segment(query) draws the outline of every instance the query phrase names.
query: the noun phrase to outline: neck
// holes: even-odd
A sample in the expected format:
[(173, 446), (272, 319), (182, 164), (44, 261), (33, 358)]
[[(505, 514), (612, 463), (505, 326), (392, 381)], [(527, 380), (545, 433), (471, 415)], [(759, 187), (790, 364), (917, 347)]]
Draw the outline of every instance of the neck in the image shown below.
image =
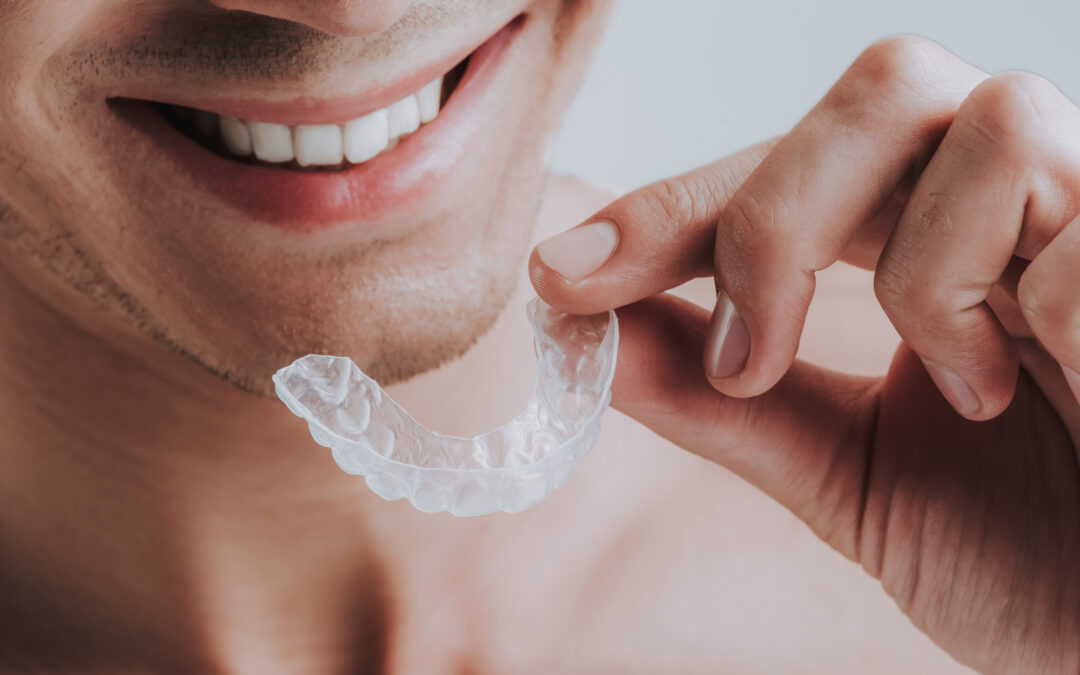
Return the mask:
[[(18, 626), (17, 634), (0, 635), (0, 662), (23, 659), (48, 668), (47, 653), (59, 668), (89, 666), (113, 673), (128, 667), (211, 671), (286, 672), (355, 670), (377, 662), (388, 638), (386, 620), (403, 576), (420, 563), (409, 544), (465, 541), (482, 523), (416, 513), (406, 502), (385, 503), (368, 491), (362, 479), (339, 472), (326, 451), (312, 442), (305, 426), (278, 402), (245, 393), (154, 345), (155, 363), (87, 333), (0, 270), (0, 429), (0, 598), (0, 626)], [(497, 388), (478, 388), (492, 373), (522, 372), (521, 386), (529, 387), (532, 368), (521, 368), (520, 356), (530, 354), (523, 312), (526, 282), (480, 345), (446, 367), (389, 390), (419, 419), (450, 433), (477, 433), (479, 426), (504, 421), (522, 401), (510, 400)], [(455, 411), (438, 413), (448, 400), (460, 400), (464, 428), (446, 428)], [(464, 389), (477, 394), (467, 399), (447, 395)], [(495, 345), (520, 342), (520, 351), (508, 351)]]

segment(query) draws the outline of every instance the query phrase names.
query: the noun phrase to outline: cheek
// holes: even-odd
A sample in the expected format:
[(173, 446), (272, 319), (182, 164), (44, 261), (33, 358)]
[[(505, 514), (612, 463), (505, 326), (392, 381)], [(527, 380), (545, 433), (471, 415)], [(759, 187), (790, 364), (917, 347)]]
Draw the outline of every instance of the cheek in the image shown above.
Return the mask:
[[(12, 115), (35, 114), (34, 122), (50, 122), (49, 107), (40, 105), (45, 101), (56, 102), (72, 100), (89, 75), (93, 75), (97, 67), (92, 63), (73, 63), (69, 52), (84, 39), (98, 37), (109, 32), (112, 25), (125, 15), (123, 6), (133, 0), (80, 0), (76, 3), (65, 0), (0, 0), (0, 112), (0, 133), (6, 144), (19, 141), (20, 127), (9, 124)], [(40, 116), (43, 108), (46, 113), (44, 120)]]
[(87, 64), (72, 62), (69, 51), (87, 32), (91, 34), (118, 9), (115, 0), (87, 0), (75, 3), (58, 0), (0, 2), (0, 188), (0, 209), (6, 213), (3, 235), (7, 243), (25, 248), (50, 247), (37, 253), (57, 260), (71, 249), (67, 223), (94, 220), (94, 213), (102, 213), (102, 195), (109, 193), (105, 175), (97, 164), (101, 154), (93, 129), (104, 113), (104, 103), (88, 99), (85, 93)]
[[(546, 158), (547, 142), (550, 138), (583, 78), (590, 58), (600, 37), (613, 5), (613, 0), (540, 0), (527, 7), (531, 20), (543, 25), (545, 32), (544, 39), (534, 42), (532, 60), (537, 66), (537, 72), (531, 77), (522, 78), (519, 85), (522, 100), (532, 102), (532, 126), (523, 130), (522, 136), (541, 137), (544, 142), (540, 147), (541, 156)], [(537, 133), (537, 129), (547, 131), (548, 135)]]
[(556, 15), (554, 33), (554, 47), (562, 65), (580, 72), (601, 36), (614, 4), (614, 0), (558, 0), (555, 7)]

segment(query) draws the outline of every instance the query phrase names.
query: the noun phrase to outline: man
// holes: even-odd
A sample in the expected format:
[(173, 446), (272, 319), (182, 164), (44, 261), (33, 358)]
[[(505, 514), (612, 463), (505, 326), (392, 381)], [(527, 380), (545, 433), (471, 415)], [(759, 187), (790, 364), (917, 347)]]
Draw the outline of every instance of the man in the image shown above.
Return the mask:
[[(0, 1), (0, 285), (0, 423), (5, 431), (0, 460), (0, 660), (8, 672), (393, 673), (706, 672), (965, 672), (1077, 672), (1080, 668), (1080, 497), (1076, 256), (1080, 242), (1080, 111), (1035, 75), (988, 75), (924, 40), (894, 37), (872, 46), (787, 136), (615, 200), (568, 179), (545, 179), (546, 150), (609, 10), (607, 0), (290, 0)], [(529, 246), (580, 221), (584, 225), (538, 246), (528, 259), (529, 279), (550, 303), (576, 313), (620, 307), (622, 341), (613, 404), (694, 454), (677, 451), (625, 417), (609, 416), (601, 442), (566, 486), (527, 513), (467, 519), (417, 513), (404, 501), (385, 503), (336, 468), (270, 391), (271, 372), (306, 352), (348, 354), (426, 424), (453, 433), (476, 433), (509, 417), (532, 376), (522, 311)], [(696, 276), (716, 279), (715, 314), (662, 292)], [(847, 372), (891, 366), (885, 379), (840, 374), (794, 360), (806, 320), (802, 356)], [(843, 259), (873, 273), (833, 268), (820, 275), (819, 302), (806, 319), (816, 273)], [(712, 462), (731, 468), (791, 510), (791, 516)], [(865, 572), (814, 539), (796, 517)], [(905, 343), (898, 349), (878, 304)]]

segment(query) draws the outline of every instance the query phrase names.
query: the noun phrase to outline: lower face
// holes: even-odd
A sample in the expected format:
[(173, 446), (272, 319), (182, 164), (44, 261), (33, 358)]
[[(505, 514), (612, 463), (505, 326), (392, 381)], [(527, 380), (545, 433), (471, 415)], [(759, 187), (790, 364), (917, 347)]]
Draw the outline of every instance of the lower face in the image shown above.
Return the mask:
[(466, 350), (493, 322), (513, 290), (529, 242), (552, 136), (599, 32), (610, 0), (436, 0), (413, 3), (390, 28), (370, 35), (339, 37), (280, 19), (218, 9), (194, 0), (148, 3), (131, 0), (93, 0), (76, 4), (54, 0), (0, 6), (0, 139), (0, 263), (47, 302), (99, 334), (105, 321), (167, 346), (243, 388), (266, 395), (273, 371), (305, 353), (347, 354), (376, 379), (388, 384), (435, 367)]

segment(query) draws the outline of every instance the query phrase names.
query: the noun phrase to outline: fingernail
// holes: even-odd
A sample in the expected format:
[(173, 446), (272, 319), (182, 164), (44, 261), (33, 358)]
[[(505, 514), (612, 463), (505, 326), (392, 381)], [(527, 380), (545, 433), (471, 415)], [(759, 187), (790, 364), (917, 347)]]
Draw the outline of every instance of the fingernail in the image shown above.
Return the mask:
[(750, 351), (750, 336), (745, 322), (737, 312), (732, 302), (725, 292), (721, 290), (718, 294), (715, 308), (709, 325), (705, 349), (705, 366), (708, 376), (715, 379), (721, 379), (737, 374), (744, 369)]
[(1062, 369), (1066, 380), (1075, 398), (1080, 402), (1080, 374), (1066, 366), (1062, 365)]
[(540, 243), (537, 247), (538, 256), (546, 265), (568, 280), (577, 281), (585, 278), (597, 270), (609, 259), (615, 248), (618, 240), (618, 231), (612, 223), (605, 221), (598, 221), (577, 227), (554, 236)]
[(953, 407), (962, 415), (969, 416), (975, 413), (979, 408), (981, 404), (973, 389), (956, 373), (952, 370), (939, 364), (924, 360), (924, 365), (928, 373), (941, 392)]

